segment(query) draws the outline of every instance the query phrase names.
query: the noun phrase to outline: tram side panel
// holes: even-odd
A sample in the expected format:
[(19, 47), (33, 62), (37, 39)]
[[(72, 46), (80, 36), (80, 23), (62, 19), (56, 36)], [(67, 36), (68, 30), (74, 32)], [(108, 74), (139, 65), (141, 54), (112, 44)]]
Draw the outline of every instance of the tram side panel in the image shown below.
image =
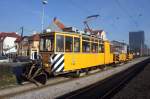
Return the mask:
[(110, 62), (109, 64), (112, 64), (114, 62), (113, 59), (113, 53), (110, 53), (109, 63)]
[(128, 60), (132, 60), (133, 58), (133, 54), (129, 53), (128, 56)]
[(61, 54), (61, 53), (59, 54), (54, 54), (52, 58), (51, 57), (52, 66), (51, 64), (51, 69), (52, 73), (65, 72), (73, 71), (85, 68), (94, 67), (94, 66), (103, 65), (104, 63), (104, 53), (96, 53), (98, 54), (94, 53), (96, 54), (90, 53), (67, 53)]
[(119, 61), (122, 62), (126, 61), (127, 58), (125, 53), (121, 53), (120, 55), (119, 53)]
[(107, 41), (105, 41), (104, 44), (104, 53), (67, 53), (54, 55), (54, 58), (52, 58), (52, 72), (62, 72), (73, 71), (85, 68), (93, 67), (95, 66), (107, 64), (113, 63), (113, 54), (110, 53), (110, 43)]
[(105, 56), (104, 61), (105, 64), (109, 64), (113, 63), (113, 55), (110, 51), (110, 43), (107, 41), (105, 41), (104, 44), (104, 58)]
[(67, 71), (81, 69), (91, 67), (97, 66), (99, 65), (103, 65), (104, 63), (104, 53), (94, 53), (96, 54), (90, 53), (65, 53), (64, 58), (65, 56), (64, 67), (64, 71)]

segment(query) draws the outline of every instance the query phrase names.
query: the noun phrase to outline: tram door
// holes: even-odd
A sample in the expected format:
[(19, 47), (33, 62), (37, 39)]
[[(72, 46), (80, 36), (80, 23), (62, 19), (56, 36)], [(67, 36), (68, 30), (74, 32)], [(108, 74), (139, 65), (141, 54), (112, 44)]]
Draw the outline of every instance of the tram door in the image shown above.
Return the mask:
[(105, 64), (109, 64), (110, 62), (110, 43), (108, 41), (104, 41), (104, 62)]

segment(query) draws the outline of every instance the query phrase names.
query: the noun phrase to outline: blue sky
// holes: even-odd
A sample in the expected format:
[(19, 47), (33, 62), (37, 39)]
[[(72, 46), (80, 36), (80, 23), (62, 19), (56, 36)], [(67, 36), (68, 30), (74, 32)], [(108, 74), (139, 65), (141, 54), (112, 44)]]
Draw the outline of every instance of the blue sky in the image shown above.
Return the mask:
[[(66, 26), (73, 26), (82, 29), (84, 28), (83, 21), (87, 16), (95, 14), (99, 14), (101, 16), (100, 17), (90, 22), (90, 26), (97, 29), (102, 29), (106, 31), (107, 35), (107, 37), (111, 40), (115, 40), (124, 41), (128, 42), (128, 32), (131, 31), (145, 30), (146, 43), (150, 46), (150, 39), (149, 41), (150, 35), (150, 12), (149, 14), (150, 8), (150, 1), (148, 0), (48, 0), (48, 4), (45, 7), (44, 27), (47, 27), (51, 22), (54, 17), (56, 17), (62, 21)], [(19, 33), (19, 27), (24, 26), (25, 30), (24, 36), (25, 35), (31, 35), (31, 34), (33, 30), (37, 31), (41, 31), (41, 25), (42, 5), (41, 0), (1, 0), (0, 5), (0, 31), (9, 32), (14, 32), (18, 31)]]

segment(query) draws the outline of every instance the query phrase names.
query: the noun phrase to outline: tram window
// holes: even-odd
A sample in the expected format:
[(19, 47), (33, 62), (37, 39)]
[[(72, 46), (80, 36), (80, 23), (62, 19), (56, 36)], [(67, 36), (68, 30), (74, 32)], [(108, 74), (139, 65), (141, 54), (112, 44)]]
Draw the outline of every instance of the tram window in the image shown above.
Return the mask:
[(92, 43), (91, 50), (93, 53), (97, 53), (98, 51), (98, 44), (96, 43)]
[(90, 52), (90, 42), (83, 41), (82, 44), (82, 51), (85, 52)]
[(45, 39), (41, 38), (40, 43), (40, 50), (42, 50), (43, 52), (44, 46), (44, 40)]
[(98, 42), (98, 39), (95, 39), (95, 42)]
[(53, 51), (54, 49), (54, 40), (53, 36), (49, 37), (45, 37), (41, 38), (40, 43), (40, 50), (43, 51)]
[(65, 39), (65, 51), (68, 52), (72, 52), (73, 50), (73, 38), (71, 37), (66, 36)]
[(57, 35), (56, 38), (56, 51), (59, 52), (64, 52), (64, 36), (62, 35)]
[(74, 52), (80, 52), (80, 38), (74, 38)]
[(98, 52), (100, 53), (104, 53), (104, 45), (103, 44), (99, 44)]
[(90, 41), (90, 38), (88, 37), (84, 37), (81, 39), (85, 40)]

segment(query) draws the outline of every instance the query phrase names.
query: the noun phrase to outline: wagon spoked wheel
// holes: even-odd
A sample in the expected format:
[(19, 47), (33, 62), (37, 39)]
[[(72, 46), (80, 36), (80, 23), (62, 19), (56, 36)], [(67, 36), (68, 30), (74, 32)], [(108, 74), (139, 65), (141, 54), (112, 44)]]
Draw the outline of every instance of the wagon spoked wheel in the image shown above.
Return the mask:
[(35, 84), (38, 86), (39, 86), (39, 83), (44, 85), (44, 83), (45, 85), (47, 80), (47, 76), (44, 72), (43, 69), (39, 67), (40, 68), (37, 67), (33, 64), (30, 69), (26, 76), (26, 79)]

